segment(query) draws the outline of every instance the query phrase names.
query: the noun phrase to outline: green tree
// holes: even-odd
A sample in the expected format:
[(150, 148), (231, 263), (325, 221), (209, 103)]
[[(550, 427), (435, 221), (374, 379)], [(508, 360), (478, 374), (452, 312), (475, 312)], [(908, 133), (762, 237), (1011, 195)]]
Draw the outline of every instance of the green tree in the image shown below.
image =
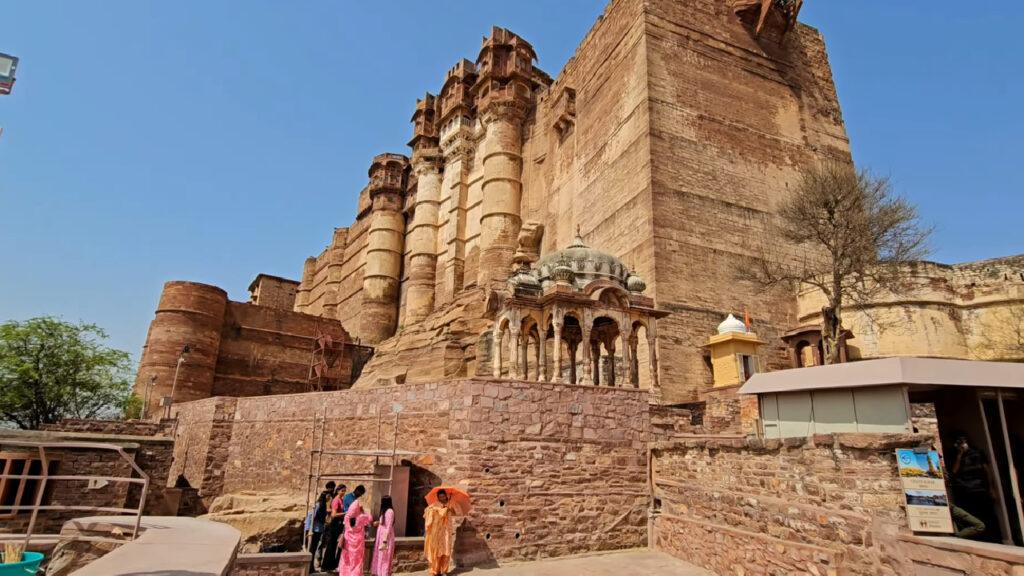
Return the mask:
[(11, 423), (23, 429), (35, 429), (43, 424), (56, 422), (64, 418), (91, 418), (116, 416), (130, 406), (131, 384), (130, 354), (103, 345), (108, 335), (96, 325), (83, 323), (73, 324), (51, 317), (40, 317), (21, 322), (13, 320), (0, 325), (0, 421)]

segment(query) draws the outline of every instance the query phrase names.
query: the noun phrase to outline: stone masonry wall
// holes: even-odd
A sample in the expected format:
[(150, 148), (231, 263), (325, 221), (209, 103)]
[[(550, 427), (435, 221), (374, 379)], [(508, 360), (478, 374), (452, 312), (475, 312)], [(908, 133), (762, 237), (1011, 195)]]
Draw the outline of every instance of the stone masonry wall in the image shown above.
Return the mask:
[[(216, 287), (189, 282), (167, 282), (142, 353), (133, 392), (141, 398), (148, 399), (147, 414), (162, 415), (161, 398), (170, 396), (173, 388), (176, 404), (217, 396), (251, 396), (303, 392), (310, 389), (310, 362), (318, 335), (323, 334), (333, 339), (333, 348), (326, 358), (328, 366), (321, 383), (324, 389), (347, 388), (353, 383), (358, 367), (365, 363), (366, 349), (353, 346), (348, 333), (339, 321), (302, 313), (227, 300), (226, 292)], [(189, 351), (184, 362), (178, 362), (186, 345)]]
[[(784, 360), (778, 336), (796, 322), (793, 294), (787, 290), (766, 290), (738, 278), (743, 267), (754, 266), (771, 234), (765, 233), (781, 201), (787, 197), (803, 168), (827, 157), (849, 161), (849, 147), (822, 37), (814, 29), (799, 24), (780, 46), (777, 39), (755, 38), (726, 1), (648, 0), (645, 5), (652, 194), (654, 274), (646, 280), (659, 306), (673, 313), (659, 324), (659, 357), (668, 360), (661, 363), (663, 398), (668, 403), (695, 401), (711, 383), (711, 372), (697, 350), (727, 313), (748, 309), (759, 334), (772, 345), (761, 348), (761, 366), (776, 370)], [(775, 245), (784, 255), (787, 248)]]
[(893, 451), (896, 447), (916, 446), (922, 437), (909, 436), (886, 440), (864, 436), (819, 436), (806, 443), (803, 439), (765, 442), (740, 439), (699, 439), (656, 445), (653, 449), (653, 479), (661, 510), (655, 521), (655, 547), (721, 574), (834, 574), (887, 574), (878, 545), (879, 531), (894, 532), (905, 525), (901, 488)]
[[(475, 498), (474, 510), (459, 529), (457, 544), (461, 561), (477, 565), (497, 559), (525, 559), (645, 545), (646, 539), (646, 444), (649, 427), (647, 391), (508, 381), (467, 380), (442, 383), (240, 399), (232, 410), (222, 404), (220, 423), (232, 430), (219, 435), (226, 440), (221, 485), (209, 471), (215, 468), (210, 430), (220, 398), (181, 406), (178, 443), (191, 442), (192, 448), (175, 450), (185, 460), (174, 468), (188, 470), (203, 483), (200, 489), (204, 497), (250, 490), (304, 493), (310, 468), (310, 447), (320, 445), (320, 427), (313, 424), (313, 414), (328, 415), (322, 431), (324, 450), (373, 448), (377, 442), (379, 412), (381, 445), (388, 448), (393, 437), (392, 406), (402, 405), (397, 448), (420, 453), (407, 459), (412, 466), (410, 529), (421, 529), (422, 497), (432, 487), (447, 482), (465, 487)], [(326, 474), (368, 473), (373, 460), (324, 456), (321, 465)], [(193, 453), (204, 444), (211, 447), (207, 459)]]
[(221, 337), (213, 385), (213, 396), (255, 396), (304, 392), (309, 390), (310, 361), (316, 335), (320, 331), (331, 336), (338, 350), (324, 378), (327, 388), (347, 388), (352, 382), (352, 347), (345, 348), (350, 339), (340, 322), (300, 313), (228, 301)]
[(236, 399), (219, 397), (178, 405), (174, 413), (178, 421), (175, 438), (173, 463), (168, 478), (169, 485), (182, 487), (186, 485), (197, 490), (197, 494), (207, 505), (222, 491), (226, 453), (233, 429), (230, 420), (234, 413)]
[(46, 431), (76, 432), (138, 436), (163, 436), (170, 437), (174, 424), (174, 420), (161, 420), (157, 422), (146, 420), (102, 420), (80, 419), (64, 419), (57, 423), (41, 425), (40, 429)]
[(968, 542), (949, 544), (911, 536), (906, 525), (903, 496), (893, 450), (929, 442), (929, 435), (889, 435), (841, 434), (780, 441), (728, 438), (706, 438), (654, 444), (652, 448), (654, 489), (657, 510), (652, 546), (721, 574), (889, 575), (922, 573), (916, 569), (949, 570), (929, 573), (1009, 576), (1023, 569), (1024, 556), (983, 549)]

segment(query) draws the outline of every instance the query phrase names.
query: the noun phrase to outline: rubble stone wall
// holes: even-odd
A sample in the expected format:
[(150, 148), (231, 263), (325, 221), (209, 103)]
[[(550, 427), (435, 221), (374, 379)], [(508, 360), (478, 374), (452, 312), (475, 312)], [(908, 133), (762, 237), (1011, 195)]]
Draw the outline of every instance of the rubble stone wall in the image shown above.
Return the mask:
[[(310, 447), (319, 446), (322, 428), (324, 451), (375, 448), (379, 429), (382, 447), (389, 448), (393, 438), (393, 405), (402, 405), (397, 448), (418, 453), (404, 458), (411, 464), (411, 479), (409, 525), (413, 534), (422, 529), (422, 496), (436, 485), (453, 484), (465, 487), (474, 496), (474, 510), (459, 529), (457, 542), (459, 556), (465, 563), (480, 564), (496, 559), (525, 559), (645, 545), (647, 534), (646, 448), (649, 424), (647, 391), (512, 381), (465, 380), (442, 383), (238, 399), (234, 409), (223, 403), (226, 399), (213, 399), (182, 406), (178, 443), (191, 442), (192, 448), (175, 450), (186, 462), (174, 464), (206, 482), (200, 488), (203, 498), (245, 491), (281, 490), (304, 494), (310, 468)], [(324, 473), (336, 475), (371, 472), (373, 459), (325, 455), (320, 466)], [(220, 436), (226, 443), (221, 464), (213, 464), (215, 444), (209, 431), (215, 423), (232, 429)], [(313, 422), (313, 414), (327, 415), (323, 427)], [(205, 443), (209, 454), (203, 458), (194, 453)], [(223, 467), (222, 484), (213, 470)]]
[(83, 419), (64, 419), (57, 423), (41, 425), (40, 430), (49, 431), (91, 433), (136, 436), (163, 436), (170, 437), (174, 426), (174, 421), (170, 419), (161, 420), (157, 422), (146, 420), (105, 420)]
[[(915, 573), (922, 558), (932, 557), (929, 565), (951, 570), (969, 566), (970, 570), (948, 573), (1009, 576), (1012, 562), (998, 563), (974, 550), (944, 555), (924, 539), (913, 543), (907, 528), (901, 484), (898, 475), (894, 451), (898, 447), (914, 447), (929, 440), (928, 435), (886, 435), (844, 434), (780, 441), (727, 438), (706, 438), (654, 444), (652, 455), (655, 504), (654, 547), (720, 574), (800, 574), (894, 575)], [(930, 555), (912, 549), (915, 545), (934, 549)]]

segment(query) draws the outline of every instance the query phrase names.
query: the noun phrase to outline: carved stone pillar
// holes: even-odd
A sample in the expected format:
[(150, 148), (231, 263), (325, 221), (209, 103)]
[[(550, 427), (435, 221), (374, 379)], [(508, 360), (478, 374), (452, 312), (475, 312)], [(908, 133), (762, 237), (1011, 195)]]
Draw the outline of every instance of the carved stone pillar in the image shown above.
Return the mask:
[(578, 342), (570, 341), (568, 344), (569, 357), (570, 361), (570, 370), (569, 379), (571, 384), (578, 384), (577, 365), (577, 351), (579, 344)]
[(520, 361), (519, 357), (521, 348), (520, 337), (520, 330), (517, 326), (513, 328), (510, 328), (510, 360), (509, 377), (512, 379), (520, 379)]
[(562, 382), (561, 350), (562, 340), (562, 322), (558, 321), (552, 323), (553, 329), (553, 358), (552, 373), (550, 379), (551, 382)]
[(516, 248), (521, 221), (522, 124), (528, 107), (516, 98), (495, 98), (488, 101), (482, 115), (486, 131), (483, 144), (484, 156), (482, 160), (483, 171), (481, 212), (480, 255), (478, 282), (479, 286), (489, 286), (493, 280), (503, 282), (510, 276), (512, 258)]
[(372, 211), (367, 240), (363, 281), (363, 301), (358, 334), (370, 344), (375, 344), (392, 336), (397, 328), (399, 297), (399, 285), (404, 247), (405, 220), (402, 213), (405, 172), (408, 162), (404, 156), (393, 154), (383, 154), (376, 157), (371, 167), (369, 192), (372, 202)]
[(581, 328), (582, 334), (582, 339), (581, 343), (583, 350), (583, 356), (582, 361), (584, 372), (581, 383), (584, 385), (594, 385), (594, 379), (592, 353), (592, 346), (590, 340), (591, 333), (590, 322), (585, 320), (584, 324)]
[(628, 363), (629, 371), (629, 383), (635, 388), (639, 388), (639, 370), (637, 348), (638, 350), (638, 338), (636, 334), (632, 333), (629, 338), (628, 342), (628, 346), (630, 358)]
[(601, 346), (600, 342), (595, 340), (590, 342), (590, 351), (592, 384), (596, 386), (601, 386)]
[(525, 380), (529, 380), (529, 359), (528, 355), (529, 345), (529, 331), (522, 333), (521, 338), (520, 350), (521, 354), (521, 370), (520, 368), (521, 379)]
[(406, 304), (405, 323), (410, 324), (421, 321), (434, 310), (437, 261), (437, 240), (438, 218), (441, 185), (440, 164), (440, 151), (435, 148), (421, 148), (413, 154), (413, 169), (417, 176), (416, 192), (412, 220), (409, 228), (407, 240), (409, 244), (409, 261), (408, 286), (406, 294)]
[(537, 360), (538, 364), (536, 374), (536, 381), (541, 382), (547, 381), (546, 354), (546, 330), (542, 326), (538, 326)]
[(647, 332), (647, 340), (649, 349), (651, 380), (651, 390), (657, 393), (660, 389), (658, 382), (658, 371), (657, 348), (656, 344), (657, 340), (656, 325), (652, 318), (650, 329)]
[(613, 340), (605, 346), (608, 352), (608, 360), (609, 368), (607, 380), (607, 385), (614, 388), (617, 384), (616, 379), (616, 355), (615, 357), (616, 349)]
[(492, 342), (492, 371), (493, 377), (497, 379), (501, 378), (503, 338), (504, 332), (500, 327), (500, 320), (496, 325), (493, 331)]

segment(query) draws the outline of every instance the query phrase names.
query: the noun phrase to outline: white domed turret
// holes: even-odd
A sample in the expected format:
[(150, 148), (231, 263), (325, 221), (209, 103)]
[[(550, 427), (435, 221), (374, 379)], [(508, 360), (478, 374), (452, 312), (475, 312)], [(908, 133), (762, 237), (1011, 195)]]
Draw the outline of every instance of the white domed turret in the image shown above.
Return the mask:
[(743, 321), (740, 320), (731, 314), (730, 313), (726, 319), (718, 325), (717, 330), (718, 334), (735, 333), (747, 333), (748, 331), (746, 326)]

